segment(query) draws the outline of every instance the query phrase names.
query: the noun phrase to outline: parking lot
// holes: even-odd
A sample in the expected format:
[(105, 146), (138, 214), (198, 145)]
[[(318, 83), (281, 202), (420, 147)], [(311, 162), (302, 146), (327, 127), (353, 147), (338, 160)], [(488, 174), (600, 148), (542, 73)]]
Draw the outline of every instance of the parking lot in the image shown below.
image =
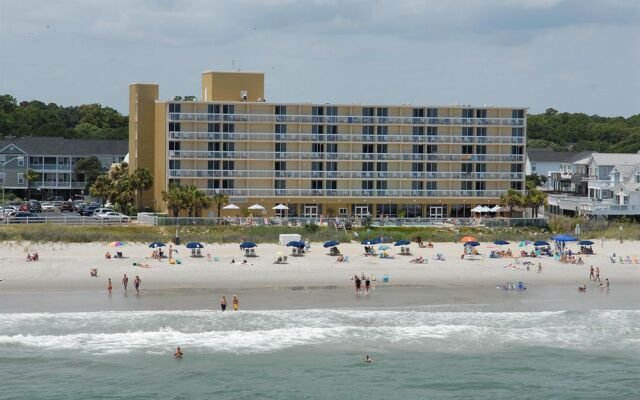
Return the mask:
[(6, 224), (9, 223), (13, 224), (16, 223), (24, 224), (37, 223), (51, 223), (73, 225), (103, 225), (107, 226), (118, 225), (125, 225), (131, 222), (123, 222), (116, 220), (107, 220), (103, 221), (92, 216), (81, 216), (76, 212), (45, 211), (47, 212), (35, 213), (33, 219), (27, 218), (18, 222), (14, 221), (12, 222), (8, 219), (3, 219), (0, 223)]

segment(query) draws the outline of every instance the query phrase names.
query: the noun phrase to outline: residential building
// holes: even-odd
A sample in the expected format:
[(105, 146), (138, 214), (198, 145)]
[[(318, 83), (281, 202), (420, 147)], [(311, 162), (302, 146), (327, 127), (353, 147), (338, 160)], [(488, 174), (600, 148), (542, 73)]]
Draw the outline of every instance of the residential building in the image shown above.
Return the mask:
[(548, 177), (549, 173), (553, 171), (561, 171), (561, 164), (566, 160), (576, 155), (576, 152), (561, 152), (555, 151), (551, 148), (527, 148), (526, 167), (526, 175), (537, 175), (541, 177)]
[(281, 203), (289, 206), (289, 216), (351, 216), (374, 215), (441, 218), (470, 216), (470, 209), (479, 204), (495, 205), (502, 194), (512, 188), (523, 192), (525, 179), (526, 107), (425, 106), (411, 105), (306, 103), (265, 102), (264, 74), (253, 72), (208, 72), (202, 73), (201, 101), (192, 96), (160, 100), (158, 84), (130, 84), (130, 170), (144, 166), (153, 172), (154, 182), (152, 191), (143, 195), (143, 205), (166, 211), (162, 196), (170, 184), (195, 185), (210, 195), (220, 191), (228, 194), (231, 202), (244, 208), (255, 203), (261, 204), (270, 214), (273, 206)]
[(59, 137), (38, 137), (28, 136), (19, 138), (6, 138), (0, 141), (0, 183), (5, 191), (11, 191), (22, 197), (26, 194), (28, 182), (25, 178), (28, 170), (32, 170), (38, 174), (38, 179), (30, 184), (32, 197), (36, 199), (43, 199), (61, 196), (68, 198), (75, 194), (83, 194), (86, 184), (83, 174), (74, 172), (76, 161), (86, 157), (95, 156), (100, 160), (105, 171), (115, 162), (121, 162), (127, 154), (128, 144), (126, 140), (107, 140), (67, 139)]

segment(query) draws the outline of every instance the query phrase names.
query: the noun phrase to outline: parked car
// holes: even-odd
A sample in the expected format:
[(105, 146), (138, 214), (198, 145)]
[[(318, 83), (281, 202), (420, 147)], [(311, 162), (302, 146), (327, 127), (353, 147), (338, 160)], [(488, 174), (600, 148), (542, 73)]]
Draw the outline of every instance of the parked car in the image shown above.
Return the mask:
[(39, 213), (43, 211), (42, 208), (40, 201), (36, 200), (31, 200), (28, 202), (29, 206), (29, 211), (35, 213)]
[(46, 219), (33, 213), (27, 212), (16, 212), (16, 213), (8, 217), (8, 223), (44, 223)]
[(30, 211), (29, 204), (30, 203), (21, 203), (18, 210), (24, 212), (28, 212)]
[(95, 210), (98, 209), (98, 206), (87, 206), (82, 209), (83, 210), (78, 211), (78, 214), (82, 216), (92, 216)]
[(130, 217), (120, 213), (112, 211), (111, 211), (99, 214), (97, 214), (93, 217), (100, 220), (103, 222), (128, 222), (130, 221)]
[(72, 212), (74, 211), (74, 207), (72, 202), (68, 201), (63, 201), (59, 208), (61, 212), (66, 212), (64, 211)]
[(95, 215), (104, 214), (109, 212), (113, 212), (115, 211), (111, 208), (107, 207), (100, 207), (96, 209), (95, 209), (93, 214)]
[(42, 203), (41, 204), (42, 212), (54, 212), (58, 210), (58, 209), (53, 202), (44, 202)]

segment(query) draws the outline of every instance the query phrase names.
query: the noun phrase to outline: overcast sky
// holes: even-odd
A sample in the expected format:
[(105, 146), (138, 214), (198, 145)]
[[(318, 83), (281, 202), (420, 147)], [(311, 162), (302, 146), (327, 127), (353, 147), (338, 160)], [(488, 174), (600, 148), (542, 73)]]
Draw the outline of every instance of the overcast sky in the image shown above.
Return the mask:
[(134, 82), (159, 82), (162, 98), (178, 95), (200, 95), (200, 73), (206, 70), (231, 70), (234, 63), (243, 70), (265, 71), (267, 101), (289, 101), (434, 104), (515, 105), (529, 107), (534, 114), (551, 107), (564, 111), (604, 115), (630, 115), (640, 113), (640, 0), (542, 0), (426, 1), (323, 0), (133, 1), (0, 0), (0, 93), (9, 93), (21, 100), (39, 99), (64, 105), (98, 102), (128, 113), (127, 84)]

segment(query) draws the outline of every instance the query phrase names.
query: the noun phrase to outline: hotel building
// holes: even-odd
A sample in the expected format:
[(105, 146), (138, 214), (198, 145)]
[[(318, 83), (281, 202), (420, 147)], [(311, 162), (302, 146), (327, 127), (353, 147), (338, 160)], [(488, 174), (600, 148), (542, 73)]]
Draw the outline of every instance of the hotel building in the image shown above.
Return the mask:
[(255, 203), (262, 204), (271, 215), (273, 206), (282, 203), (289, 207), (289, 216), (351, 216), (374, 215), (440, 218), (470, 216), (470, 209), (479, 204), (494, 205), (508, 189), (523, 190), (525, 177), (526, 107), (499, 107), (338, 104), (266, 102), (263, 72), (203, 72), (201, 99), (189, 96), (160, 101), (158, 84), (130, 84), (130, 134), (129, 145), (131, 170), (144, 166), (153, 172), (154, 188), (143, 197), (144, 204), (161, 211), (167, 211), (161, 195), (171, 183), (196, 185), (210, 195), (220, 191), (227, 193), (232, 203), (244, 208)]

